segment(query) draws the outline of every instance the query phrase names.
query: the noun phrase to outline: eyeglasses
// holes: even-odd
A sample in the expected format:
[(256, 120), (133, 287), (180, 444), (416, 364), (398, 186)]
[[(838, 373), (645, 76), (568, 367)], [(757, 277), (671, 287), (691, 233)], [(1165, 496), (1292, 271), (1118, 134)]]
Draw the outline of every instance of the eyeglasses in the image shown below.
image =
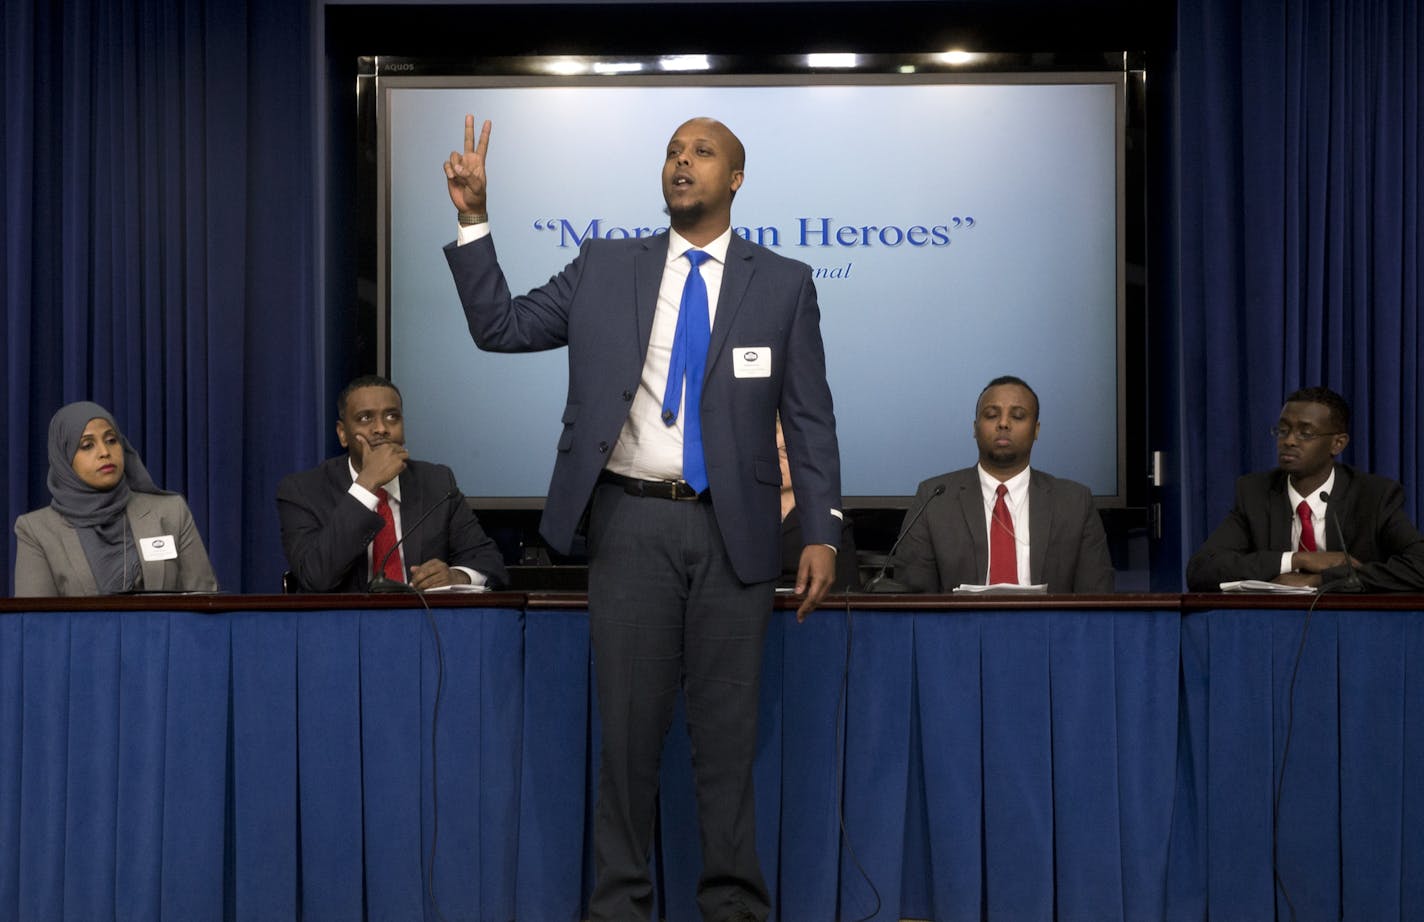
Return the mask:
[(1309, 428), (1295, 429), (1277, 424), (1270, 427), (1268, 431), (1270, 435), (1279, 441), (1287, 439), (1293, 435), (1299, 442), (1309, 442), (1321, 437), (1337, 435), (1343, 433), (1335, 432), (1317, 432)]

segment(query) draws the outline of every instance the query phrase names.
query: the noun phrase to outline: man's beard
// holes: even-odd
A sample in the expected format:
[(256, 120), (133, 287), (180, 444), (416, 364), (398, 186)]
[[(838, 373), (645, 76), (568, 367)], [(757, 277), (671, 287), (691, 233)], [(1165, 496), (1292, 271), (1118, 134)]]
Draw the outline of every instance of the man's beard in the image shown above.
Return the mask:
[(681, 206), (674, 210), (671, 205), (665, 205), (664, 211), (670, 218), (672, 228), (686, 227), (697, 223), (706, 214), (706, 205), (701, 202), (694, 202), (687, 205)]
[(987, 454), (988, 458), (997, 466), (1008, 466), (1015, 463), (1021, 459), (1022, 454), (1018, 449), (1011, 447), (1000, 448), (996, 447), (991, 447)]

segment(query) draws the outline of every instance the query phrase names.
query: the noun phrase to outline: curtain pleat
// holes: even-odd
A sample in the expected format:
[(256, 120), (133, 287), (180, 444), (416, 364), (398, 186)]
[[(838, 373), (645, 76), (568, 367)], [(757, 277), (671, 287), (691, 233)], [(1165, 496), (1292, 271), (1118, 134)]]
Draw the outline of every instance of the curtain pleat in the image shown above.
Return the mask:
[[(984, 898), (985, 860), (983, 834), (984, 825), (983, 716), (981, 702), (981, 624), (994, 614), (968, 613), (951, 618), (919, 618), (915, 625), (916, 659), (915, 672), (920, 710), (918, 719), (927, 825), (928, 850), (923, 855), (930, 880), (928, 905), (933, 907), (935, 919), (969, 922), (980, 919)], [(942, 715), (956, 715), (954, 720), (942, 719)]]
[(1179, 208), (1178, 261), (1181, 342), (1184, 547), (1189, 554), (1229, 509), (1235, 477), (1274, 464), (1274, 444), (1267, 432), (1287, 392), (1320, 383), (1342, 392), (1354, 409), (1352, 441), (1343, 458), (1406, 483), (1408, 513), (1421, 519), (1421, 448), (1419, 273), (1424, 254), (1418, 231), (1421, 204), (1420, 91), (1423, 81), (1419, 4), (1412, 0), (1196, 0), (1178, 5)]
[(66, 798), (69, 733), (70, 620), (66, 619), (26, 619), (22, 641), (25, 659), (21, 721), (9, 731), (20, 735), (19, 758), (7, 765), (7, 771), (18, 773), (19, 780), (18, 910), (16, 919), (62, 919), (64, 892)]
[(231, 695), (232, 745), (231, 775), (232, 805), (232, 882), (236, 919), (256, 921), (298, 917), (300, 857), (298, 795), (298, 717), (297, 672), (299, 617), (288, 613), (253, 612), (232, 616), (232, 691)]
[(1193, 788), (1200, 794), (1185, 816), (1202, 818), (1197, 849), (1180, 848), (1181, 822), (1174, 825), (1172, 918), (1412, 919), (1424, 903), (1424, 844), (1414, 823), (1422, 813), (1417, 780), (1424, 769), (1424, 730), (1416, 716), (1424, 700), (1414, 675), (1424, 645), (1424, 622), (1398, 612), (1314, 611), (1303, 649), (1304, 611), (1226, 611), (1194, 613), (1182, 621), (1183, 728), (1182, 793)]
[(120, 655), (121, 662), (118, 701), (118, 784), (116, 818), (116, 842), (124, 845), (116, 850), (116, 918), (131, 919), (161, 918), (161, 889), (164, 829), (165, 744), (167, 737), (168, 656), (170, 619), (163, 617), (134, 617), (126, 615), (121, 620)]
[(45, 435), (51, 414), (65, 402), (92, 398), (110, 409), (162, 487), (186, 494), (223, 589), (271, 592), (284, 568), (273, 497), (280, 476), (315, 463), (322, 371), (315, 344), (315, 190), (311, 4), (276, 0), (15, 0), (4, 5), (3, 188), (3, 355), (6, 363), (1, 440), (8, 446), (0, 512), (9, 538), (0, 573), (9, 588), (15, 548), (9, 526), (19, 514), (47, 504)]
[(118, 766), (118, 712), (120, 665), (120, 622), (100, 617), (71, 634), (68, 658), (70, 681), (65, 810), (64, 906), (67, 919), (115, 918), (115, 857), (119, 842), (116, 830)]
[(520, 769), (522, 791), (545, 791), (549, 797), (523, 797), (520, 802), (517, 901), (523, 915), (533, 919), (580, 919), (585, 890), (582, 860), (587, 832), (584, 823), (595, 754), (588, 741), (592, 706), (592, 681), (586, 613), (576, 610), (528, 610), (525, 615), (525, 655), (529, 676), (561, 676), (569, 682), (525, 681), (523, 688), (523, 709), (527, 728)]
[[(1369, 623), (1367, 629), (1340, 631), (1338, 659), (1340, 664), (1338, 756), (1339, 792), (1338, 824), (1306, 831), (1339, 834), (1341, 893), (1349, 914), (1362, 919), (1408, 918), (1401, 903), (1403, 886), (1381, 886), (1381, 882), (1403, 882), (1404, 861), (1416, 861), (1423, 850), (1416, 842), (1418, 831), (1402, 827), (1404, 799), (1418, 787), (1419, 766), (1406, 764), (1406, 742), (1420, 730), (1405, 723), (1407, 638), (1421, 628), (1416, 620), (1389, 617), (1389, 613), (1343, 613), (1339, 615)], [(1324, 868), (1308, 867), (1307, 872), (1319, 872)]]
[(360, 763), (361, 739), (359, 618), (298, 618), (297, 639), (298, 817), (301, 856), (301, 918), (334, 922), (363, 917), (363, 787), (360, 773), (349, 768)]
[[(0, 732), (0, 766), (18, 766), (23, 749), (21, 735), (13, 729), (22, 727), (23, 705), (23, 620), (18, 618), (2, 618), (0, 622), (0, 728), (10, 728), (5, 732)], [(21, 780), (18, 770), (0, 771), (0, 917), (19, 918)]]

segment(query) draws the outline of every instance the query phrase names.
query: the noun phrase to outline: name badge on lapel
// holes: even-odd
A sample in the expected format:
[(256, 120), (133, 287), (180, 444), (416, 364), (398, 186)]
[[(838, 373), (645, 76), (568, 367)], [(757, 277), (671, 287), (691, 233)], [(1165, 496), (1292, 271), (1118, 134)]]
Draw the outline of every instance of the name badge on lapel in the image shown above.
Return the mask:
[(178, 555), (176, 541), (173, 535), (163, 535), (149, 538), (140, 538), (138, 542), (142, 559), (150, 562), (176, 559)]
[(734, 377), (739, 378), (767, 378), (771, 376), (772, 362), (771, 350), (769, 346), (741, 346), (732, 348)]

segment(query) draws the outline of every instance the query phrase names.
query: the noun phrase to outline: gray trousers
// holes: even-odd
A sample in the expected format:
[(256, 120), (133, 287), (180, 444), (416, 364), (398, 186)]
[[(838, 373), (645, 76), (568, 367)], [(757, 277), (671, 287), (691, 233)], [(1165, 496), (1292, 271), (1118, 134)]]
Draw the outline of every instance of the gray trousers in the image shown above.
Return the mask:
[(696, 898), (704, 920), (715, 922), (738, 917), (765, 920), (770, 902), (756, 853), (753, 780), (761, 665), (765, 634), (774, 596), (774, 581), (746, 585), (735, 576), (718, 529), (713, 504), (629, 496), (617, 485), (597, 486), (589, 521), (589, 618), (602, 736), (598, 796), (594, 822), (595, 884), (590, 904), (591, 920), (648, 920), (654, 903), (649, 863), (662, 750), (679, 688), (684, 691), (697, 798), (703, 861)]

